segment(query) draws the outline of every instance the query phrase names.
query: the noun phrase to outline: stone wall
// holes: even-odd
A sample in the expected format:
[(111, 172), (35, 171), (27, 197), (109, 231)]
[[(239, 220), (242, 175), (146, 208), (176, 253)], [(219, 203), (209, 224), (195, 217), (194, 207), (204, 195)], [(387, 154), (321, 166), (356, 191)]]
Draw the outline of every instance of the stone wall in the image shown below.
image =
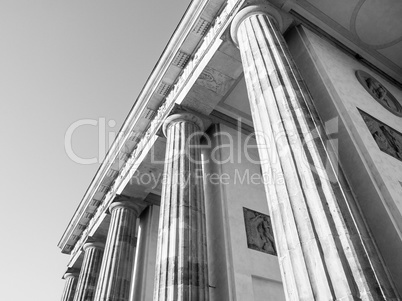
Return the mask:
[[(269, 215), (265, 191), (260, 177), (261, 173), (257, 151), (254, 138), (249, 140), (247, 144), (255, 146), (249, 148), (246, 155), (244, 151), (244, 146), (247, 136), (227, 126), (221, 124), (213, 129), (209, 134), (212, 140), (212, 150), (215, 150), (213, 154), (208, 149), (205, 158), (220, 158), (222, 165), (211, 161), (205, 165), (205, 173), (207, 178), (205, 181), (208, 247), (209, 277), (211, 286), (210, 291), (211, 300), (267, 300), (278, 301), (285, 300), (277, 256), (271, 254), (276, 252), (269, 246), (272, 238), (270, 234)], [(219, 180), (209, 179), (213, 174), (224, 175)]]
[[(356, 76), (356, 71), (361, 70), (375, 79), (402, 104), (402, 91), (375, 72), (363, 65), (359, 61), (330, 42), (303, 27), (298, 27), (289, 32), (286, 37), (292, 54), (300, 71), (308, 86), (319, 114), (323, 121), (332, 146), (340, 150), (336, 152), (339, 157), (341, 165), (356, 197), (361, 210), (372, 233), (382, 256), (397, 286), (400, 293), (402, 293), (402, 233), (402, 163), (397, 154), (393, 156), (381, 149), (372, 132), (364, 120), (361, 112), (368, 114), (377, 121), (386, 125), (396, 131), (394, 136), (398, 138), (397, 132), (402, 133), (402, 118), (390, 112), (377, 100), (367, 90), (359, 81)], [(400, 146), (395, 146), (396, 151)], [(396, 143), (402, 145), (402, 141)]]

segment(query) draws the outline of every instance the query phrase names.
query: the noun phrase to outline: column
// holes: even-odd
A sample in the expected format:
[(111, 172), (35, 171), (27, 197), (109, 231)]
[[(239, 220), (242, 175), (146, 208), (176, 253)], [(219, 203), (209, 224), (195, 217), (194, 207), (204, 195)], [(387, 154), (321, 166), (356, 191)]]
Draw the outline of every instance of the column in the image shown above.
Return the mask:
[(156, 257), (157, 247), (158, 229), (160, 210), (160, 206), (154, 205), (147, 207), (141, 215), (140, 224), (141, 231), (140, 232), (137, 239), (137, 245), (134, 281), (133, 280), (131, 300), (152, 300), (153, 296), (153, 291), (155, 283), (155, 275)]
[(104, 245), (103, 243), (94, 242), (90, 242), (83, 245), (84, 254), (84, 258), (79, 277), (75, 296), (73, 301), (92, 301), (94, 298), (97, 280), (98, 280), (99, 272), (102, 260)]
[(208, 300), (208, 277), (207, 268), (205, 214), (201, 167), (201, 158), (199, 144), (199, 132), (203, 130), (203, 125), (201, 119), (189, 113), (171, 115), (165, 122), (163, 131), (167, 139), (165, 162), (164, 170), (165, 176), (162, 189), (158, 240), (157, 261), (154, 300), (185, 301)]
[(99, 301), (128, 301), (129, 297), (135, 252), (136, 238), (135, 240), (136, 220), (140, 212), (139, 208), (134, 201), (128, 198), (120, 197), (117, 202), (111, 204), (109, 210), (111, 214), (111, 219), (101, 267), (94, 300)]
[(62, 296), (61, 301), (71, 301), (73, 300), (76, 289), (76, 286), (78, 277), (78, 273), (76, 272), (66, 272), (63, 277), (64, 280), (65, 278), (65, 287)]
[[(349, 195), (339, 182), (330, 182), (325, 165), (328, 155), (324, 142), (326, 138), (324, 133), (319, 130), (320, 122), (307, 89), (290, 55), (283, 37), (278, 28), (282, 24), (281, 15), (268, 5), (248, 6), (234, 18), (231, 30), (232, 37), (240, 50), (246, 83), (259, 151), (263, 174), (271, 181), (265, 181), (268, 204), (275, 234), (279, 261), (287, 300), (394, 300), (395, 294), (375, 253), (367, 247), (370, 243), (365, 244), (365, 232), (359, 228), (359, 218), (355, 218), (351, 212)], [(314, 139), (311, 134), (315, 132), (319, 137)]]

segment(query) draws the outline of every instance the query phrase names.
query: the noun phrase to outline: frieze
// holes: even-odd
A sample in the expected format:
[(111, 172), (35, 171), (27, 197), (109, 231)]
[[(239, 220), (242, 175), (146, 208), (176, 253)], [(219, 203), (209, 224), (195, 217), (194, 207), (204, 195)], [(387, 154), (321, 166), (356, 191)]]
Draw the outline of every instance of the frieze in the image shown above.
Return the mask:
[(248, 248), (259, 251), (269, 254), (273, 255), (277, 255), (272, 227), (271, 222), (269, 216), (259, 212), (249, 209), (243, 207), (244, 218), (246, 230), (247, 242)]

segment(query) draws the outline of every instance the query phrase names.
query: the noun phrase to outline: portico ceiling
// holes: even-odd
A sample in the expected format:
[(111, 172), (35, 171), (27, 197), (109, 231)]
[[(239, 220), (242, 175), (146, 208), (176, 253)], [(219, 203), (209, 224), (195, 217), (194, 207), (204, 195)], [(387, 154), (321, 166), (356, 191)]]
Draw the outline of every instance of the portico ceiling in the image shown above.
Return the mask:
[(282, 1), (272, 1), (277, 5), (297, 17), (298, 16), (321, 29), (354, 51), (368, 61), (388, 74), (401, 83), (402, 81), (402, 1), (396, 0), (299, 0)]

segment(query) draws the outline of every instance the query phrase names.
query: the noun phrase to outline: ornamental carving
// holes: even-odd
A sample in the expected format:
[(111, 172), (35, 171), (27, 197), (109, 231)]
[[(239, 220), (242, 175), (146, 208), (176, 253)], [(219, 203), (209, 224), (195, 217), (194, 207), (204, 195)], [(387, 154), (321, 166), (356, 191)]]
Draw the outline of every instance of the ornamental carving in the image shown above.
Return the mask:
[(376, 119), (368, 114), (364, 112), (359, 110), (359, 111), (369, 130), (381, 151), (382, 151), (395, 158), (402, 161), (402, 134), (385, 124)]
[(277, 255), (271, 223), (269, 216), (246, 208), (243, 208), (248, 248), (252, 249), (273, 255)]
[(355, 74), (360, 83), (371, 96), (386, 109), (396, 115), (402, 118), (402, 106), (388, 90), (378, 81), (370, 75), (362, 70), (358, 70)]

